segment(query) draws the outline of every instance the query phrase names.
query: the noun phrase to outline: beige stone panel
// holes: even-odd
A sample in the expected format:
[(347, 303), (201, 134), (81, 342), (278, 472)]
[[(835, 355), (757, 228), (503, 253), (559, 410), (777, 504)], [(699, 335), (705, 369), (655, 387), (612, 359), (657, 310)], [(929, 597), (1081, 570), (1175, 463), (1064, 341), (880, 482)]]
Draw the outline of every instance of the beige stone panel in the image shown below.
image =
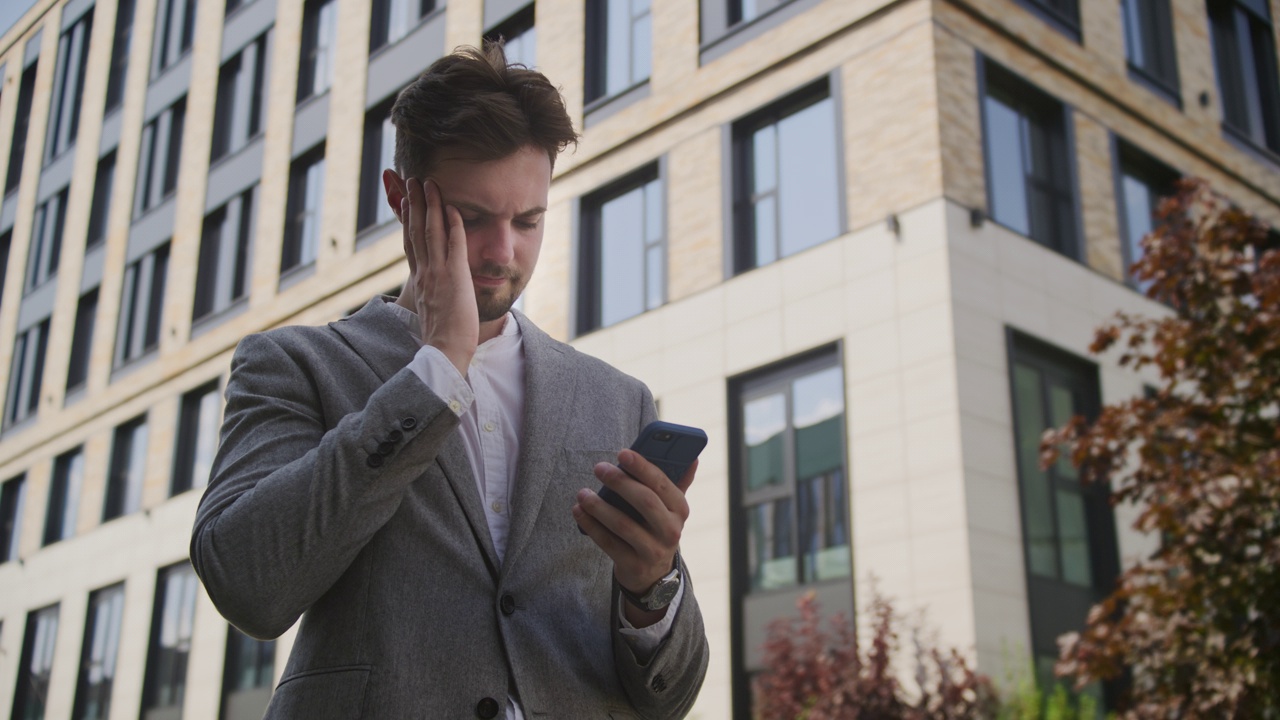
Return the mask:
[[(465, 45), (479, 45), (484, 30), (483, 25), (483, 0), (450, 0), (447, 2), (444, 53), (448, 53), (458, 46)], [(358, 6), (367, 22), (369, 5), (367, 0), (361, 0), (357, 3), (352, 3)], [(539, 17), (539, 34), (541, 34), (541, 17)]]
[(668, 155), (666, 196), (667, 204), (667, 255), (668, 279), (667, 302), (675, 302), (691, 294), (718, 285), (724, 277), (723, 255), (724, 249), (723, 187), (721, 147), (723, 131), (718, 127), (712, 127), (672, 147)]
[[(536, 5), (537, 23), (537, 61), (541, 70), (562, 93), (568, 114), (577, 128), (582, 129), (582, 110), (584, 102), (584, 78), (585, 4), (579, 0), (540, 0)], [(557, 161), (557, 174), (562, 174), (575, 164), (575, 155), (567, 153)]]
[(938, 115), (942, 152), (944, 195), (962, 205), (986, 211), (987, 203), (985, 187), (981, 121), (975, 53), (972, 47), (940, 23), (935, 30), (934, 44), (936, 56), (938, 91)]
[(654, 96), (661, 98), (666, 97), (669, 91), (677, 89), (697, 72), (699, 65), (698, 57), (700, 17), (700, 4), (676, 0), (654, 0), (651, 5), (652, 69), (650, 82)]
[(142, 508), (149, 509), (162, 505), (169, 497), (174, 460), (174, 451), (179, 415), (180, 395), (170, 392), (148, 410), (146, 420), (148, 431), (146, 465), (142, 495)]
[[(1221, 115), (1210, 31), (1205, 3), (1198, 0), (1171, 0), (1176, 53), (1183, 105), (1182, 110), (1197, 126), (1212, 127), (1221, 121)], [(1208, 104), (1202, 104), (1200, 98), (1202, 94), (1207, 94)]]
[(84, 473), (82, 481), (76, 532), (77, 536), (87, 534), (99, 525), (101, 521), (107, 479), (109, 471), (111, 434), (103, 428), (84, 436)]
[(223, 619), (203, 588), (197, 595), (189, 658), (187, 668), (188, 678), (182, 716), (185, 720), (218, 720), (222, 693), (227, 637), (230, 631), (227, 621)]
[(1126, 273), (1121, 247), (1111, 136), (1108, 130), (1091, 117), (1082, 113), (1073, 113), (1077, 167), (1085, 261), (1087, 265), (1118, 281), (1123, 281)]
[(50, 458), (37, 454), (25, 473), (25, 498), (22, 512), (20, 534), (18, 538), (18, 556), (25, 559), (39, 551), (42, 543), (52, 470), (52, 463)]

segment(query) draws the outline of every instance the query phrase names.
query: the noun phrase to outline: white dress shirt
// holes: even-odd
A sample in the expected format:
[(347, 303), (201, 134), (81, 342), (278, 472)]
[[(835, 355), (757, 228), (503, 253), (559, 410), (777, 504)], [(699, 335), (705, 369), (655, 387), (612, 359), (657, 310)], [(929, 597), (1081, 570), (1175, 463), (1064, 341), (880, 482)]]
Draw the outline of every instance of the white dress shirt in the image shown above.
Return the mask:
[[(515, 482), (524, 407), (524, 365), (523, 344), (519, 325), (512, 314), (507, 313), (500, 334), (478, 346), (464, 378), (453, 364), (435, 347), (423, 345), (409, 364), (409, 368), (459, 416), (459, 429), (482, 502), (490, 535), (499, 563), (503, 563), (510, 526), (510, 491)], [(651, 626), (637, 629), (625, 617), (620, 596), (618, 614), (622, 625), (620, 631), (638, 659), (645, 663), (669, 632), (685, 588), (683, 582), (663, 619)], [(395, 303), (387, 303), (405, 324), (409, 332), (421, 343), (419, 319), (415, 313)], [(509, 697), (506, 720), (523, 720), (523, 714), (515, 698)]]

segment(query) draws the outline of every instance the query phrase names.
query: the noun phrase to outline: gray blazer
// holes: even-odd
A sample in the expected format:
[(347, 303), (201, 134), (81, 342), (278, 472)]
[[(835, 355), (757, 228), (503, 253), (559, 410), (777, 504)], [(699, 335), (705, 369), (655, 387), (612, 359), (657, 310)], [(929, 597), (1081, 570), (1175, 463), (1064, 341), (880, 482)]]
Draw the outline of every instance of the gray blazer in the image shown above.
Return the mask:
[(267, 713), (268, 718), (448, 719), (484, 716), (514, 693), (529, 718), (673, 718), (686, 714), (705, 676), (709, 653), (701, 613), (688, 585), (669, 635), (646, 664), (639, 663), (619, 634), (611, 560), (577, 529), (570, 512), (578, 488), (599, 486), (591, 471), (594, 462), (613, 459), (656, 414), (645, 385), (549, 337), (518, 313), (526, 361), (526, 405), (506, 561), (499, 566), (453, 412), (406, 366), (419, 346), (380, 297), (354, 315), (323, 327), (287, 327), (244, 338), (233, 357), (221, 443), (195, 522), (190, 558), (215, 605), (233, 624), (256, 638), (277, 638), (302, 615), (300, 631)]

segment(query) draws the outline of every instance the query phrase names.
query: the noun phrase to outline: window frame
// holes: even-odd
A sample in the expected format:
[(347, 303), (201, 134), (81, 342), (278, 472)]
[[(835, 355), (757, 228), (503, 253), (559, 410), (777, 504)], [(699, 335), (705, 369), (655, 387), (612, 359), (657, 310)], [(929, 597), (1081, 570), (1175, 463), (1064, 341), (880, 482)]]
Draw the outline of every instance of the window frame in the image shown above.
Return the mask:
[[(485, 32), (483, 38), (487, 42), (495, 42), (502, 41), (509, 64), (522, 64), (531, 69), (536, 67), (536, 62), (525, 62), (531, 59), (536, 61), (536, 37), (537, 33), (536, 16), (536, 2), (531, 2), (509, 16), (503, 19)], [(529, 55), (523, 48), (529, 43), (533, 46), (532, 57), (512, 57), (508, 43), (518, 39), (517, 49), (520, 55)]]
[[(371, 57), (392, 46), (409, 35), (439, 9), (434, 0), (370, 0), (370, 28), (368, 53)], [(397, 35), (391, 32), (396, 29), (392, 15), (396, 2), (403, 2), (404, 22)], [(412, 9), (415, 2), (418, 6), (416, 16)]]
[[(1171, 0), (1121, 0), (1121, 27), (1124, 38), (1126, 62), (1129, 75), (1171, 102), (1178, 108), (1182, 107), (1172, 5)], [(1139, 37), (1143, 57), (1134, 57), (1139, 54), (1133, 43), (1135, 35)]]
[[(169, 494), (171, 498), (189, 490), (206, 487), (210, 478), (207, 472), (201, 478), (197, 472), (201, 443), (212, 438), (212, 447), (208, 455), (211, 471), (213, 456), (219, 444), (219, 432), (223, 411), (221, 399), (221, 378), (217, 378), (184, 393), (181, 398), (179, 408), (178, 431), (174, 449), (174, 466)], [(218, 403), (216, 416), (210, 429), (203, 426), (205, 403), (210, 396)]]
[[(148, 414), (144, 412), (116, 426), (113, 432), (112, 449), (103, 503), (101, 522), (105, 523), (117, 518), (128, 516), (142, 509), (142, 498), (146, 472), (146, 455), (150, 439)], [(134, 466), (135, 461), (141, 461), (141, 467)]]
[[(334, 70), (333, 54), (336, 42), (336, 18), (337, 0), (306, 0), (303, 10), (302, 34), (295, 105), (300, 105), (313, 98), (324, 95), (332, 85)], [(331, 30), (325, 36), (326, 22)]]
[(260, 184), (254, 183), (205, 216), (202, 228), (192, 309), (192, 323), (196, 324), (220, 315), (235, 307), (248, 297), (253, 250), (259, 209), (258, 197)]
[[(388, 154), (385, 144), (388, 139), (386, 129), (390, 121), (390, 112), (398, 95), (398, 91), (367, 111), (364, 116), (362, 131), (362, 145), (356, 234), (361, 235), (374, 232), (396, 219), (386, 199), (382, 179), (382, 171), (389, 168), (394, 170), (395, 128), (392, 124), (390, 135), (390, 165), (386, 165)], [(377, 120), (377, 133), (370, 124), (370, 120)], [(377, 152), (371, 152), (376, 139)]]
[(94, 7), (90, 6), (81, 16), (63, 30), (60, 36), (46, 143), (45, 162), (49, 163), (74, 146), (78, 132), (79, 117), (81, 113), (84, 82), (88, 61), (89, 42), (94, 18)]
[(25, 500), (27, 491), (26, 474), (20, 473), (0, 483), (0, 564), (19, 560), (20, 556), (23, 514), (25, 509)]
[(43, 383), (44, 366), (46, 362), (49, 331), (51, 318), (47, 317), (22, 330), (15, 340), (10, 369), (9, 385), (6, 400), (4, 423), (5, 429), (22, 424), (38, 414)]
[(126, 265), (122, 285), (115, 346), (113, 354), (113, 369), (118, 369), (145, 357), (159, 346), (171, 242), (166, 241)]
[(22, 644), (17, 684), (15, 688), (11, 718), (28, 718), (33, 707), (33, 692), (41, 696), (36, 701), (41, 706), (47, 705), (48, 692), (55, 658), (57, 636), (59, 629), (60, 605), (56, 603), (28, 612)]
[(117, 110), (122, 106), (130, 52), (136, 6), (136, 0), (119, 0), (117, 5), (112, 48), (103, 113), (104, 117)]
[[(276, 640), (259, 641), (244, 634), (229, 624), (223, 668), (223, 678), (220, 701), (220, 718), (236, 718), (247, 717), (247, 713), (252, 710), (255, 716), (265, 710), (272, 694), (274, 679)], [(254, 683), (251, 687), (241, 687), (239, 681), (246, 666), (244, 661), (248, 655), (252, 655)]]
[[(199, 588), (199, 582), (188, 560), (158, 570), (142, 698), (142, 713), (144, 718), (155, 711), (167, 708), (181, 709), (188, 683), (189, 667)], [(172, 610), (177, 631), (175, 649), (163, 646), (163, 629), (171, 611), (170, 605), (175, 599), (171, 594), (170, 582), (180, 594), (176, 601), (184, 604)], [(173, 657), (166, 658), (165, 653), (172, 653)]]
[[(1156, 200), (1168, 196), (1175, 190), (1173, 185), (1180, 176), (1177, 171), (1137, 146), (1112, 134), (1112, 150), (1114, 183), (1119, 235), (1125, 283), (1141, 293), (1144, 289), (1133, 276), (1129, 269), (1140, 259), (1139, 252), (1141, 238), (1130, 238), (1126, 212), (1127, 204), (1124, 188), (1124, 177), (1131, 176), (1146, 185)], [(1153, 230), (1156, 224), (1154, 215), (1157, 208), (1152, 206)], [(1135, 169), (1136, 173), (1126, 172), (1126, 166)], [(1163, 184), (1164, 194), (1158, 194), (1160, 188)], [(1145, 173), (1145, 177), (1139, 178), (1136, 174)]]
[(5, 197), (16, 190), (20, 184), (26, 151), (26, 145), (29, 133), (35, 86), (39, 64), (37, 59), (25, 67), (20, 77), (17, 106), (9, 151), (9, 157), (4, 190)]
[[(326, 157), (326, 143), (322, 142), (296, 158), (290, 166), (285, 222), (280, 263), (280, 275), (284, 276), (300, 269), (313, 266), (319, 255), (325, 174), (327, 170)], [(308, 197), (312, 195), (310, 173), (316, 164), (320, 165), (319, 176), (320, 182), (316, 193), (320, 199), (317, 207), (311, 209), (306, 205)], [(308, 216), (314, 215), (316, 236), (309, 257), (306, 233)]]
[[(619, 98), (649, 83), (652, 76), (653, 66), (653, 36), (651, 7), (640, 15), (631, 15), (627, 24), (628, 38), (626, 57), (628, 64), (625, 83), (619, 87), (609, 88), (609, 15), (615, 3), (626, 5), (629, 9), (633, 0), (587, 0), (586, 11), (584, 82), (584, 113), (588, 113), (615, 98)], [(641, 76), (637, 77), (637, 56), (635, 37), (637, 25), (642, 22), (647, 22), (648, 29), (648, 70)]]
[(263, 135), (269, 76), (267, 71), (272, 59), (274, 27), (268, 27), (220, 66), (215, 95), (214, 117), (209, 160), (211, 166), (237, 153)]
[(69, 539), (75, 536), (76, 527), (84, 476), (84, 449), (83, 445), (60, 454), (54, 460), (46, 510), (44, 531), (42, 537), (42, 547), (46, 547), (60, 541)]
[(113, 149), (99, 159), (95, 173), (95, 182), (91, 201), (88, 225), (86, 232), (86, 249), (97, 247), (105, 241), (108, 232), (111, 202), (114, 190), (117, 162), (117, 147)]
[[(157, 79), (187, 56), (192, 48), (195, 35), (195, 23), (198, 7), (197, 0), (158, 0), (155, 17), (150, 76), (152, 80)], [(175, 13), (179, 21), (175, 24)]]
[[(1277, 66), (1277, 51), (1273, 18), (1269, 17), (1269, 5), (1261, 2), (1260, 7), (1268, 12), (1267, 18), (1262, 16), (1246, 2), (1239, 0), (1207, 0), (1206, 7), (1214, 64), (1215, 77), (1220, 100), (1222, 129), (1226, 136), (1264, 154), (1274, 161), (1280, 159), (1280, 70)], [(1244, 46), (1240, 36), (1243, 23), (1250, 34), (1248, 48)], [(1258, 39), (1263, 40), (1264, 48), (1255, 46)], [(1232, 118), (1231, 114), (1241, 114), (1244, 118)], [(1239, 122), (1247, 117), (1246, 127)], [(1250, 85), (1248, 75), (1255, 81)]]
[(95, 286), (78, 299), (69, 358), (65, 391), (69, 393), (84, 387), (87, 383), (91, 360), (93, 339), (97, 318), (97, 312), (100, 301), (100, 286)]
[(183, 95), (146, 122), (142, 129), (134, 204), (134, 216), (135, 220), (145, 215), (153, 209), (162, 205), (176, 193), (181, 160), (181, 152), (184, 133), (187, 95)]
[[(119, 655), (124, 599), (124, 582), (118, 583), (92, 591), (89, 595), (84, 636), (81, 646), (81, 656), (72, 713), (72, 718), (104, 718), (108, 716)], [(98, 670), (99, 683), (92, 682), (95, 666)], [(100, 625), (104, 619), (109, 622), (104, 631)], [(100, 647), (99, 641), (105, 643), (106, 647)]]
[(27, 261), (27, 268), (24, 283), (24, 295), (30, 294), (48, 282), (56, 279), (66, 225), (66, 215), (69, 193), (69, 186), (65, 186), (37, 205), (32, 224), (32, 232)]

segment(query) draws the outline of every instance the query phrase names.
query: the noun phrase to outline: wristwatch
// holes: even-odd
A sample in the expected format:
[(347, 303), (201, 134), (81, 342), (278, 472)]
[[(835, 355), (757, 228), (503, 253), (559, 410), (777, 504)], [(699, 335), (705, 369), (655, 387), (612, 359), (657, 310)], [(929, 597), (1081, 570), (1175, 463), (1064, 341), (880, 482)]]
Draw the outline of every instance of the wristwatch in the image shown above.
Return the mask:
[(637, 607), (647, 611), (656, 611), (667, 607), (675, 597), (681, 585), (678, 553), (673, 562), (673, 569), (661, 578), (644, 594), (640, 595), (629, 590), (620, 584), (618, 586), (621, 593), (627, 600)]

